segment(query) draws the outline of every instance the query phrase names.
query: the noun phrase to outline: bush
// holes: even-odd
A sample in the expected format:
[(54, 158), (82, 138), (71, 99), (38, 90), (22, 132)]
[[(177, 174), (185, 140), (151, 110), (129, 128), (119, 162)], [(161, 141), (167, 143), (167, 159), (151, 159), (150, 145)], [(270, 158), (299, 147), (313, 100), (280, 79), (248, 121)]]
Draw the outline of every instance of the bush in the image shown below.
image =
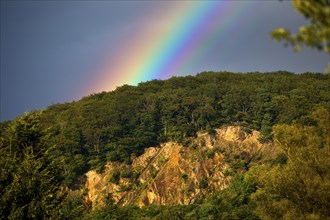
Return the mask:
[(120, 172), (116, 170), (116, 171), (113, 172), (110, 176), (109, 181), (116, 184), (119, 184), (120, 176)]

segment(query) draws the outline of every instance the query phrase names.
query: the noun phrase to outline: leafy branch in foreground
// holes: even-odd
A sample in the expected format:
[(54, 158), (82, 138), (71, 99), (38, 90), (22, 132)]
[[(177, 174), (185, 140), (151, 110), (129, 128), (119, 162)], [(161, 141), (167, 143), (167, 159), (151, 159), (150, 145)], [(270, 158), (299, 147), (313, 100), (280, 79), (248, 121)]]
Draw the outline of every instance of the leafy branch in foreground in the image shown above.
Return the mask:
[(284, 41), (285, 45), (289, 45), (293, 46), (296, 51), (300, 51), (303, 45), (323, 51), (330, 54), (330, 2), (327, 0), (293, 0), (292, 3), (294, 8), (306, 18), (310, 20), (310, 24), (300, 27), (298, 33), (292, 35), (291, 31), (283, 28), (279, 28), (271, 32), (271, 36), (278, 41)]

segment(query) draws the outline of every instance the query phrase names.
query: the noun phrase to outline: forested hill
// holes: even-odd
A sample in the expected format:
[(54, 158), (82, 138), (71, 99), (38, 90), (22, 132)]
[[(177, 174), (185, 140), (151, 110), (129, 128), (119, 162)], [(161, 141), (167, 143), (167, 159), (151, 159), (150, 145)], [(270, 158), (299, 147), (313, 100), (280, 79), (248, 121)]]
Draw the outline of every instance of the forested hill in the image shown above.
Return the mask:
[[(111, 92), (104, 92), (87, 96), (76, 102), (52, 105), (44, 109), (25, 114), (12, 121), (1, 124), (0, 131), (1, 163), (0, 216), (39, 218), (53, 216), (58, 214), (79, 216), (82, 211), (72, 214), (77, 206), (68, 203), (66, 197), (71, 196), (59, 192), (64, 188), (76, 189), (84, 180), (80, 177), (91, 169), (101, 173), (109, 161), (130, 164), (133, 159), (143, 154), (144, 149), (170, 141), (187, 145), (188, 141), (200, 131), (212, 133), (215, 129), (227, 125), (242, 126), (247, 133), (253, 130), (260, 131), (259, 142), (271, 142), (274, 134), (285, 139), (281, 132), (284, 128), (273, 131), (274, 126), (286, 124), (300, 129), (315, 128), (316, 132), (309, 130), (310, 134), (318, 134), (321, 138), (320, 147), (330, 143), (326, 140), (327, 130), (321, 130), (326, 126), (330, 109), (330, 75), (313, 73), (295, 74), (283, 71), (266, 73), (257, 73), (204, 72), (194, 76), (176, 77), (166, 80), (157, 80), (141, 83), (137, 86), (124, 85)], [(323, 216), (328, 210), (323, 211), (315, 210), (315, 216)], [(327, 170), (318, 170), (329, 175)], [(290, 152), (284, 157), (290, 159)], [(304, 140), (313, 141), (304, 136)]]
[(94, 168), (102, 168), (105, 162), (117, 160), (129, 162), (131, 154), (141, 154), (144, 148), (171, 140), (182, 142), (188, 136), (193, 136), (198, 130), (210, 130), (226, 124), (239, 123), (251, 129), (260, 130), (265, 141), (271, 137), (271, 129), (274, 124), (284, 124), (298, 123), (306, 125), (314, 123), (310, 115), (312, 111), (319, 107), (329, 108), (329, 75), (313, 74), (296, 75), (288, 72), (238, 74), (225, 72), (221, 73), (205, 72), (196, 76), (176, 77), (164, 81), (156, 80), (140, 84), (136, 87), (125, 85), (118, 88), (113, 92), (104, 92), (86, 97), (77, 102), (50, 106), (41, 113), (41, 126), (49, 135), (49, 146), (56, 145), (61, 151), (66, 152), (65, 158), (77, 164), (88, 164), (88, 167), (79, 166), (75, 170)]

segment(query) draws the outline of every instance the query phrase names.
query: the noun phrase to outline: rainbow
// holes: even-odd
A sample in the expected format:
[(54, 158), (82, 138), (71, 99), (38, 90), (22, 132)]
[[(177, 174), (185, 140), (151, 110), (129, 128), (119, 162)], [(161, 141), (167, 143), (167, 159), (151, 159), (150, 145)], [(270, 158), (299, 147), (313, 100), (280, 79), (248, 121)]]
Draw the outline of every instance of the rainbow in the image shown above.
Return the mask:
[(110, 91), (121, 85), (126, 84), (136, 85), (141, 82), (156, 79), (166, 79), (174, 75), (184, 75), (189, 73), (184, 72), (184, 68), (197, 62), (201, 56), (209, 56), (208, 52), (214, 47), (214, 44), (225, 43), (230, 37), (227, 33), (235, 31), (241, 13), (244, 13), (244, 9), (250, 6), (244, 2), (238, 1), (180, 1), (178, 2), (173, 2), (166, 8), (158, 8), (142, 22), (135, 24), (134, 28), (129, 29), (130, 36), (122, 39), (124, 40), (118, 43), (118, 46), (107, 60), (107, 63), (92, 81), (89, 88), (84, 93), (93, 93), (103, 91)]

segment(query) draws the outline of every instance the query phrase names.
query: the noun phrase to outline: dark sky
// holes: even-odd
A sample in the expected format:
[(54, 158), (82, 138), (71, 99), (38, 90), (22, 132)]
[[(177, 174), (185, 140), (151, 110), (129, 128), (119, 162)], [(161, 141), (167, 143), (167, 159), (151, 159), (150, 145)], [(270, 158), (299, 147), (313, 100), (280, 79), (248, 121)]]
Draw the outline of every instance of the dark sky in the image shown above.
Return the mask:
[[(126, 68), (130, 66), (130, 71), (134, 71), (135, 59), (140, 59), (148, 50), (130, 51), (129, 45), (143, 45), (147, 42), (164, 42), (159, 33), (168, 27), (180, 24), (180, 17), (174, 17), (175, 13), (189, 14), (193, 4), (207, 4), (207, 2), (190, 1), (94, 1), (1, 1), (1, 96), (0, 121), (10, 120), (25, 112), (45, 107), (52, 104), (78, 100), (84, 96), (105, 90), (110, 91), (123, 84), (134, 84), (138, 81), (152, 80), (156, 75), (144, 75), (140, 73), (131, 76), (120, 77), (121, 71), (120, 67)], [(233, 26), (217, 31), (211, 31), (191, 51), (198, 51), (197, 55), (186, 55), (192, 59), (186, 58), (186, 62), (176, 69), (173, 75), (193, 75), (201, 71), (220, 71), (224, 70), (242, 72), (258, 71), (262, 72), (282, 70), (298, 73), (309, 71), (314, 72), (323, 72), (327, 64), (328, 58), (326, 54), (304, 48), (300, 53), (293, 52), (291, 48), (286, 48), (281, 44), (270, 39), (269, 32), (275, 28), (280, 27), (290, 28), (294, 31), (307, 22), (304, 18), (293, 9), (290, 2), (268, 1), (227, 1), (219, 13), (229, 14), (220, 19)], [(111, 69), (120, 53), (123, 56), (115, 69)], [(195, 17), (191, 15), (183, 19), (188, 20), (181, 24), (186, 24)], [(106, 87), (101, 84), (109, 80), (113, 82)], [(160, 55), (164, 46), (160, 46), (156, 54)], [(155, 30), (155, 35), (150, 34), (149, 30)], [(154, 60), (144, 60), (145, 64)], [(215, 24), (221, 25), (221, 21)], [(148, 30), (144, 34), (142, 30)], [(178, 36), (174, 32), (172, 36)], [(107, 75), (103, 69), (107, 69)]]

